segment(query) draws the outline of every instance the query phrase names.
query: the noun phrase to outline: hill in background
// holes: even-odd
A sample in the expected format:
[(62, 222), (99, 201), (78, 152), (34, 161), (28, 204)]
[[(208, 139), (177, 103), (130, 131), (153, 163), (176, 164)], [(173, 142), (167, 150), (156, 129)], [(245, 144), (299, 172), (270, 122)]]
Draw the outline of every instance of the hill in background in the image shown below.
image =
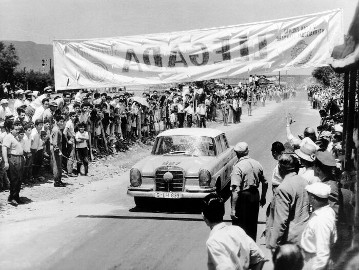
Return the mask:
[(5, 45), (9, 45), (11, 42), (15, 46), (19, 59), (20, 65), (19, 63), (18, 69), (22, 69), (26, 68), (27, 71), (33, 70), (36, 71), (42, 71), (42, 59), (48, 60), (44, 63), (48, 64), (44, 68), (47, 72), (50, 68), (49, 63), (49, 59), (52, 58), (52, 67), (53, 65), (53, 52), (52, 45), (43, 44), (39, 44), (29, 41), (2, 41)]

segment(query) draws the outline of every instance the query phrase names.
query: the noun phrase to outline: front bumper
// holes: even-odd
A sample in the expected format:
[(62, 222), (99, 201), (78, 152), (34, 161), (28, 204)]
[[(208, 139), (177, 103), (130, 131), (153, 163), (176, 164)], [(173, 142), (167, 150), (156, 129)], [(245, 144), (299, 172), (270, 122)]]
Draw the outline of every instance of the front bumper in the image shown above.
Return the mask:
[[(189, 187), (184, 190), (186, 191), (178, 192), (169, 192), (169, 193), (173, 193), (180, 194), (180, 198), (178, 199), (185, 198), (203, 198), (210, 193), (215, 192), (217, 188), (213, 187), (206, 188), (194, 187)], [(128, 187), (127, 194), (133, 197), (149, 197), (156, 198), (158, 193), (167, 193), (167, 192), (158, 191), (154, 191), (152, 188), (130, 187), (132, 186)], [(171, 199), (173, 198), (168, 198)]]

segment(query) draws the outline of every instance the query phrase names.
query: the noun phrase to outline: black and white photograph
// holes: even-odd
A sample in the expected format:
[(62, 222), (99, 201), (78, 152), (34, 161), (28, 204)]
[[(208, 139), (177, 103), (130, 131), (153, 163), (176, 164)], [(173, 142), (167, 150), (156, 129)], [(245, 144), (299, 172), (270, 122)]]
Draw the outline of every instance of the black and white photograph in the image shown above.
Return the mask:
[(0, 270), (7, 270), (334, 270), (359, 270), (359, 0), (222, 0), (0, 0)]

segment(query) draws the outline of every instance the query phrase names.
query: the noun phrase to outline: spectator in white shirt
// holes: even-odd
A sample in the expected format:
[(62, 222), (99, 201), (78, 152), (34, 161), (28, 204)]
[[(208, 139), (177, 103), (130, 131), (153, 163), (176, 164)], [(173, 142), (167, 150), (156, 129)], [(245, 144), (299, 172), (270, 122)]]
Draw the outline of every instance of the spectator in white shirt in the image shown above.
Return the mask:
[(204, 220), (211, 230), (210, 235), (206, 243), (208, 255), (208, 260), (207, 265), (209, 270), (216, 269), (262, 269), (263, 265), (265, 261), (263, 253), (251, 237), (246, 234), (243, 229), (238, 226), (226, 225), (223, 221), (223, 217), (225, 213), (224, 204), (223, 200), (217, 194), (213, 193), (205, 197), (202, 202), (202, 215)]
[(199, 116), (199, 127), (203, 127), (206, 128), (206, 107), (204, 103), (202, 101), (197, 107), (196, 111)]
[(329, 206), (329, 202), (328, 200), (331, 190), (330, 186), (320, 182), (305, 186), (309, 196), (309, 201), (313, 208), (313, 212), (302, 234), (301, 247), (303, 248), (304, 254), (305, 265), (303, 269), (311, 269), (315, 270), (323, 269), (327, 269), (330, 258), (330, 249), (337, 240), (336, 217), (334, 210)]
[(18, 90), (17, 92), (16, 90), (17, 97), (14, 102), (14, 108), (15, 118), (17, 115), (17, 109), (23, 105), (24, 105), (24, 91), (22, 90)]
[(69, 117), (70, 119), (66, 122), (63, 134), (65, 139), (67, 143), (67, 149), (66, 153), (68, 158), (67, 163), (67, 170), (68, 176), (72, 177), (77, 176), (73, 174), (73, 168), (75, 157), (75, 134), (74, 125), (76, 118), (76, 113), (74, 112), (70, 112)]
[(194, 111), (192, 103), (189, 103), (187, 107), (184, 110), (186, 113), (187, 127), (191, 127), (192, 125)]
[(78, 126), (79, 130), (76, 134), (75, 136), (76, 146), (76, 150), (78, 159), (77, 166), (77, 173), (80, 173), (81, 165), (82, 164), (83, 164), (85, 172), (84, 176), (87, 176), (88, 172), (88, 162), (89, 164), (88, 157), (88, 149), (89, 135), (87, 131), (85, 131), (85, 123), (80, 123)]
[(31, 173), (32, 160), (31, 157), (32, 156), (31, 149), (31, 131), (32, 129), (30, 124), (25, 124), (24, 126), (24, 130), (25, 134), (22, 141), (22, 145), (25, 159), (24, 170), (26, 173), (24, 176), (24, 183), (32, 182), (33, 181)]
[(8, 116), (9, 116), (13, 114), (12, 112), (8, 106), (8, 100), (6, 99), (2, 99), (0, 102), (0, 120), (4, 121), (7, 115)]
[(43, 158), (43, 142), (41, 138), (41, 130), (43, 126), (43, 121), (39, 119), (38, 118), (35, 122), (35, 126), (32, 131), (31, 134), (31, 148), (32, 170), (32, 174), (34, 178), (40, 181), (44, 178), (40, 176), (39, 177), (40, 169), (42, 164)]
[(49, 100), (48, 98), (44, 98), (42, 101), (42, 106), (41, 106), (36, 109), (34, 114), (32, 118), (32, 122), (34, 122), (34, 124), (36, 120), (40, 120), (43, 121), (44, 112), (49, 108)]

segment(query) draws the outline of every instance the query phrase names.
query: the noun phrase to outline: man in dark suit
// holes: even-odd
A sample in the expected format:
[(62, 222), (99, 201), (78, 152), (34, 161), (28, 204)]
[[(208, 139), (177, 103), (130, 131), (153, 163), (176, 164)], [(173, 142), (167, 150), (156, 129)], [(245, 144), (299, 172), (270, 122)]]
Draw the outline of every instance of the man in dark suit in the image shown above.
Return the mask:
[(272, 200), (271, 216), (272, 224), (267, 223), (267, 231), (266, 236), (267, 248), (269, 248), (273, 251), (277, 246), (289, 242), (300, 245), (301, 235), (309, 219), (309, 200), (308, 195), (305, 189), (307, 182), (305, 179), (297, 175), (299, 170), (299, 163), (297, 159), (291, 155), (283, 154), (278, 161), (278, 167), (279, 175), (283, 178), (283, 182), (277, 188)]

